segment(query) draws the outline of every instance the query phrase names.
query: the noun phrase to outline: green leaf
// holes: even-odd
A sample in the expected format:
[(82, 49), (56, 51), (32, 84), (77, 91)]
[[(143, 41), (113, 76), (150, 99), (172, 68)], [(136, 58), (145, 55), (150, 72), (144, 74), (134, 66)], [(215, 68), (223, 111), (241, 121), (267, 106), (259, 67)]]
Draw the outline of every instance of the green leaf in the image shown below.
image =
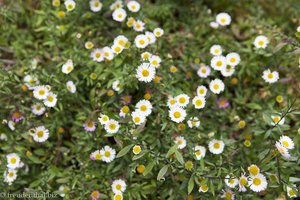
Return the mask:
[(122, 149), (120, 150), (116, 157), (117, 158), (119, 158), (127, 154), (134, 145), (135, 144), (131, 144), (131, 145), (126, 146)]
[(165, 166), (161, 168), (157, 176), (157, 180), (162, 180), (167, 171), (168, 171), (169, 165), (165, 165)]
[(258, 104), (254, 103), (250, 103), (245, 105), (247, 106), (247, 107), (251, 109), (258, 110), (262, 110), (262, 107)]
[(132, 160), (137, 160), (144, 156), (147, 152), (148, 154), (148, 152), (149, 151), (145, 150), (140, 153), (141, 154), (135, 155), (133, 156)]
[(154, 160), (152, 161), (147, 165), (143, 174), (145, 176), (152, 171), (152, 170), (155, 165), (155, 161)]
[(189, 180), (188, 185), (188, 193), (189, 195), (192, 191), (194, 187), (194, 176), (192, 175)]
[(182, 154), (177, 150), (175, 151), (176, 159), (183, 165), (184, 164), (184, 160)]
[(294, 177), (289, 177), (289, 181), (292, 182), (300, 182), (300, 178)]
[(178, 144), (175, 144), (175, 145), (171, 147), (168, 151), (166, 155), (167, 158), (171, 155), (177, 150), (178, 146)]

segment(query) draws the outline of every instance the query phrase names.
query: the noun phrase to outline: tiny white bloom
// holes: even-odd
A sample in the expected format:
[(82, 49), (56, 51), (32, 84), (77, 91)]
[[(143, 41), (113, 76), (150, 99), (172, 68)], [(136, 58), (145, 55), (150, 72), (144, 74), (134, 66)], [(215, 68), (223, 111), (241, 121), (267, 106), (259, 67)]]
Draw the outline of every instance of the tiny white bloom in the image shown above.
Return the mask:
[(8, 182), (6, 183), (10, 184), (16, 180), (17, 176), (17, 171), (14, 169), (10, 169), (10, 168), (6, 170), (3, 175), (4, 177), (4, 182)]
[(102, 49), (97, 48), (93, 50), (90, 55), (93, 59), (94, 61), (98, 62), (102, 62), (104, 60), (104, 56), (103, 51)]
[(35, 104), (31, 106), (32, 112), (34, 114), (38, 116), (43, 115), (46, 109), (45, 108), (42, 104), (38, 103)]
[(274, 116), (276, 115), (271, 115), (272, 120), (271, 125), (275, 126), (276, 125), (283, 125), (285, 120), (284, 116), (282, 119), (281, 116), (278, 115)]
[(99, 122), (103, 125), (107, 124), (109, 120), (109, 117), (107, 115), (101, 114), (100, 115), (99, 119), (98, 117)]
[(210, 27), (215, 28), (213, 29), (217, 29), (219, 26), (220, 25), (216, 22), (210, 22)]
[(75, 1), (71, 0), (66, 0), (64, 3), (66, 8), (68, 12), (74, 10), (76, 5)]
[(156, 42), (156, 38), (154, 34), (152, 32), (146, 31), (145, 34), (148, 39), (148, 43), (150, 44), (154, 44)]
[(197, 95), (200, 96), (204, 96), (202, 97), (206, 96), (207, 92), (207, 88), (205, 86), (201, 85), (197, 87)]
[(104, 146), (100, 151), (102, 161), (107, 162), (105, 163), (109, 163), (111, 162), (115, 159), (116, 153), (116, 151), (112, 148), (108, 146)]
[(181, 94), (175, 97), (175, 98), (178, 106), (183, 107), (183, 108), (187, 106), (189, 102), (190, 98), (187, 94)]
[(66, 74), (68, 74), (73, 71), (74, 67), (73, 62), (72, 60), (68, 60), (65, 64), (62, 65), (62, 72)]
[(138, 111), (134, 111), (133, 113), (132, 111), (131, 118), (132, 116), (132, 121), (137, 125), (139, 125), (145, 122), (145, 118), (146, 119), (144, 114)]
[(294, 149), (294, 143), (292, 139), (290, 137), (286, 136), (285, 137), (284, 135), (280, 137), (279, 141), (285, 148), (290, 149), (288, 150)]
[(171, 119), (173, 121), (177, 123), (178, 123), (182, 122), (185, 118), (187, 114), (186, 115), (186, 111), (182, 108), (178, 106), (174, 106), (170, 108), (169, 112), (169, 116)]
[(250, 189), (254, 191), (255, 192), (260, 192), (266, 189), (268, 184), (266, 178), (263, 174), (259, 174), (255, 176), (251, 176), (249, 182)]
[(253, 43), (256, 48), (261, 48), (265, 49), (269, 43), (269, 41), (267, 37), (263, 35), (260, 35), (256, 37), (254, 41), (254, 43)]
[(182, 136), (178, 136), (176, 137), (174, 142), (177, 144), (178, 144), (178, 149), (182, 149), (186, 147), (186, 141), (184, 137)]
[(47, 97), (44, 101), (45, 106), (50, 107), (54, 107), (56, 105), (57, 101), (57, 95), (51, 92), (49, 92)]
[(125, 46), (128, 41), (128, 40), (124, 35), (121, 35), (117, 36), (114, 40), (114, 44), (119, 45), (123, 47), (125, 47)]
[(221, 73), (224, 77), (228, 77), (233, 75), (235, 71), (235, 67), (230, 65), (228, 65), (224, 67), (221, 71)]
[(114, 51), (109, 47), (107, 46), (102, 49), (104, 57), (106, 60), (112, 60), (114, 57)]
[(138, 12), (139, 11), (141, 6), (140, 5), (137, 1), (131, 0), (127, 3), (127, 7), (129, 11), (130, 10), (132, 12)]
[(227, 64), (226, 57), (222, 56), (214, 56), (211, 60), (211, 67), (216, 70), (220, 71), (224, 68), (225, 68)]
[(271, 71), (272, 70), (268, 69), (263, 72), (263, 76), (262, 77), (265, 81), (266, 82), (271, 84), (277, 82), (279, 78), (279, 73), (276, 71), (271, 72)]
[(49, 130), (47, 129), (43, 126), (38, 126), (40, 127), (36, 127), (31, 134), (33, 137), (34, 141), (39, 142), (44, 142), (48, 139), (49, 135)]
[(118, 194), (118, 193), (122, 193), (126, 190), (126, 186), (127, 186), (124, 180), (120, 179), (116, 180), (115, 179), (112, 183), (112, 189), (113, 193)]
[(191, 117), (187, 122), (189, 127), (191, 128), (196, 127), (196, 128), (200, 126), (200, 121), (198, 117)]
[(125, 10), (121, 8), (117, 8), (119, 9), (115, 9), (112, 15), (114, 20), (120, 22), (124, 21), (127, 15)]
[(107, 123), (105, 125), (105, 129), (108, 133), (113, 134), (117, 133), (120, 127), (119, 123), (115, 120), (111, 119), (109, 119)]
[(75, 93), (76, 91), (76, 87), (74, 83), (72, 82), (74, 81), (68, 81), (66, 84), (67, 90), (72, 93)]
[(219, 79), (215, 79), (211, 81), (209, 85), (210, 90), (215, 94), (219, 94), (224, 91), (225, 87), (224, 82)]
[(118, 91), (120, 90), (120, 82), (121, 81), (117, 80), (113, 82), (112, 86), (113, 90)]
[(159, 56), (153, 55), (152, 55), (149, 60), (151, 66), (156, 67), (154, 68), (158, 68), (159, 67), (161, 62), (161, 58)]
[(223, 55), (222, 54), (222, 47), (219, 45), (213, 45), (210, 49), (210, 53), (215, 56)]
[(89, 4), (90, 4), (90, 9), (94, 12), (99, 12), (102, 8), (102, 3), (98, 0), (91, 0)]
[(195, 106), (196, 109), (201, 109), (205, 107), (206, 101), (205, 97), (201, 96), (195, 96), (192, 101), (194, 106)]
[(153, 107), (150, 101), (146, 100), (140, 100), (136, 105), (136, 107), (135, 105), (137, 111), (141, 113), (145, 116), (147, 117), (148, 116), (152, 113), (152, 109)]
[(136, 70), (136, 76), (139, 81), (146, 82), (150, 82), (154, 79), (156, 72), (155, 73), (155, 68), (148, 63), (142, 63)]
[(152, 55), (152, 54), (148, 52), (145, 52), (141, 54), (141, 56), (142, 60), (146, 61), (149, 60)]
[(133, 29), (138, 32), (140, 32), (144, 31), (145, 27), (145, 23), (140, 20), (137, 20), (133, 22)]
[(221, 26), (225, 26), (230, 25), (231, 21), (231, 19), (230, 15), (224, 12), (220, 13), (216, 16), (216, 22)]
[(148, 37), (146, 35), (140, 34), (141, 35), (137, 35), (135, 39), (135, 44), (137, 48), (144, 48), (148, 46), (149, 42)]
[(275, 144), (276, 147), (278, 151), (282, 156), (286, 158), (290, 158), (290, 155), (288, 149), (279, 142), (277, 141)]
[(156, 37), (160, 37), (164, 34), (164, 30), (160, 28), (155, 28), (153, 31), (153, 32)]
[[(293, 188), (288, 186), (286, 188), (288, 197), (292, 198), (297, 197), (298, 190), (295, 188), (297, 188), (295, 184), (291, 185), (293, 186)], [(300, 25), (299, 28), (300, 29)], [(300, 30), (298, 31), (300, 32)]]
[(205, 157), (206, 152), (206, 148), (202, 146), (195, 146), (194, 151), (195, 157), (196, 155), (196, 160), (200, 160)]
[(199, 77), (204, 78), (205, 78), (209, 76), (211, 72), (211, 68), (207, 66), (202, 66), (198, 69), (197, 73)]
[(239, 64), (241, 59), (240, 60), (240, 55), (237, 53), (233, 52), (228, 54), (227, 53), (226, 58), (227, 64), (231, 66), (235, 66)]
[(33, 95), (35, 98), (40, 100), (48, 98), (47, 97), (49, 92), (49, 88), (46, 86), (36, 86), (33, 91)]
[(221, 154), (223, 152), (225, 145), (223, 141), (214, 139), (211, 142), (210, 140), (208, 147), (209, 147), (209, 151), (214, 154)]
[(225, 181), (224, 179), (226, 185), (231, 188), (235, 188), (238, 184), (239, 183), (237, 178), (234, 178), (229, 175), (226, 175), (225, 177)]
[(7, 163), (7, 167), (11, 169), (15, 169), (19, 167), (20, 165), (20, 161), (21, 163), (20, 157), (15, 153), (11, 153), (6, 155)]

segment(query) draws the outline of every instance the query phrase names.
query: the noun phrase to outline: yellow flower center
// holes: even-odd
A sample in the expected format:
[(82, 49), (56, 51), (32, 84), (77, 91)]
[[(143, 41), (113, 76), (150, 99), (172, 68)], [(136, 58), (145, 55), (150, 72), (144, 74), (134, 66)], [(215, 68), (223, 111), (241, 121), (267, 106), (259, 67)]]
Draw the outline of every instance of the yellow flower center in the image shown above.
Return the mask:
[(69, 72), (72, 70), (72, 66), (68, 66), (67, 68), (67, 72), (68, 70)]
[(112, 154), (108, 151), (105, 151), (104, 155), (106, 156), (104, 157), (108, 157)]
[(40, 91), (39, 89), (39, 95), (44, 95), (45, 94), (45, 90), (41, 89)]
[(139, 123), (140, 121), (140, 117), (135, 117), (134, 120), (135, 123)]
[(140, 40), (139, 43), (140, 45), (144, 45), (145, 43), (145, 41), (144, 40)]
[(118, 18), (122, 18), (123, 15), (121, 13), (117, 15)]
[(39, 131), (38, 130), (37, 135), (39, 138), (43, 137), (44, 133), (43, 131)]
[(51, 102), (54, 100), (53, 96), (48, 96), (47, 99), (50, 103)]
[(278, 117), (274, 117), (273, 119), (274, 123), (278, 123), (280, 120), (280, 118)]
[(216, 64), (219, 68), (220, 67), (222, 66), (222, 61), (217, 61)]
[(208, 190), (208, 186), (205, 184), (206, 185), (201, 185), (201, 187), (202, 191), (206, 192)]
[(236, 60), (233, 56), (230, 60), (230, 62), (235, 62)]
[(173, 116), (176, 118), (180, 118), (181, 117), (181, 113), (179, 111), (175, 111), (177, 112), (174, 112)]
[(259, 172), (259, 168), (255, 166), (251, 166), (249, 169), (250, 174), (255, 175), (257, 175)]
[(274, 77), (272, 73), (269, 73), (268, 76), (269, 79), (272, 79)]
[(142, 75), (145, 77), (148, 77), (150, 73), (149, 74), (149, 70), (145, 69), (142, 71)]
[(121, 50), (121, 48), (117, 46), (117, 47), (114, 48), (115, 52), (119, 53)]
[(14, 175), (14, 173), (13, 172), (9, 172), (8, 175), (9, 177), (13, 177)]
[(73, 5), (71, 4), (70, 4), (67, 6), (68, 10), (72, 10), (73, 9)]
[(169, 101), (171, 105), (174, 105), (176, 103), (175, 99), (172, 99)]
[(202, 73), (206, 73), (206, 69), (204, 67), (202, 70)]
[(220, 89), (219, 88), (219, 85), (218, 84), (214, 84), (213, 88), (216, 90)]
[(289, 143), (286, 141), (282, 141), (282, 143), (287, 149), (289, 147)]
[(159, 63), (155, 60), (153, 60), (151, 64), (153, 65), (157, 65)]
[(214, 51), (216, 54), (219, 53), (219, 49), (215, 49)]
[(231, 200), (232, 198), (232, 194), (228, 192), (226, 192), (225, 197), (227, 200)]
[(261, 180), (258, 178), (254, 178), (253, 180), (253, 184), (257, 186), (261, 184)]
[(220, 20), (223, 24), (224, 22), (225, 24), (226, 20), (225, 18), (221, 18)]
[(140, 110), (145, 112), (147, 110), (147, 106), (146, 105), (142, 105), (140, 108)]
[(95, 124), (91, 121), (90, 120), (87, 124), (88, 127), (93, 127), (94, 125)]
[(109, 127), (109, 129), (113, 130), (116, 129), (116, 124), (110, 124)]
[(180, 97), (179, 99), (179, 103), (184, 104), (186, 101), (187, 100), (183, 97)]
[(220, 144), (218, 143), (214, 143), (214, 145), (213, 145), (215, 149), (219, 149), (220, 148)]
[(101, 55), (98, 51), (95, 55), (96, 58), (100, 58)]
[(100, 155), (99, 153), (95, 155), (96, 160), (101, 160), (101, 153)]
[(260, 40), (258, 43), (259, 46), (263, 46), (264, 45), (264, 41)]
[(234, 184), (235, 180), (234, 179), (230, 179), (228, 182), (231, 184)]
[(117, 194), (114, 196), (114, 200), (122, 200), (122, 195), (121, 194)]
[(11, 164), (15, 164), (17, 160), (15, 159), (17, 158), (11, 158), (10, 161)]
[(195, 101), (195, 105), (197, 106), (201, 106), (202, 104), (202, 100), (199, 99)]
[(140, 153), (141, 149), (139, 146), (135, 146), (133, 149), (134, 153), (136, 154)]
[(291, 197), (294, 197), (296, 195), (294, 190), (292, 189), (291, 188), (288, 192)]
[(99, 2), (95, 2), (94, 5), (96, 7), (97, 7), (101, 4)]
[(121, 190), (122, 186), (119, 184), (117, 184), (116, 187), (117, 190)]
[(194, 153), (198, 156), (200, 156), (201, 155), (201, 151), (199, 150)]
[(241, 178), (240, 180), (240, 184), (241, 186), (245, 186), (247, 183), (247, 179), (245, 178)]
[(93, 191), (91, 195), (92, 198), (98, 198), (99, 194), (97, 191)]
[(129, 107), (127, 106), (123, 106), (122, 109), (123, 114), (124, 113), (128, 113), (129, 111)]

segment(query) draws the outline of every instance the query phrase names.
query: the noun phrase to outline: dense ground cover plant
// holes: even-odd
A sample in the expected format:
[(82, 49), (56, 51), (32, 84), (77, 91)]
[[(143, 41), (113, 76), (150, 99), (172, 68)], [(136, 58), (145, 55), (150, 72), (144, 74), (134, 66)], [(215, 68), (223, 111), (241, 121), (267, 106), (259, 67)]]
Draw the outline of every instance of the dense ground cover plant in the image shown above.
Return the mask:
[(51, 1), (17, 0), (13, 1), (1, 1), (0, 20), (1, 24), (0, 45), (0, 118), (1, 180), (0, 184), (1, 192), (19, 193), (24, 192), (53, 192), (65, 199), (261, 199), (285, 199), (299, 196), (300, 168), (299, 152), (300, 130), (299, 114), (300, 36), (299, 1), (174, 1), (170, 0), (132, 1), (92, 1), (55, 0)]

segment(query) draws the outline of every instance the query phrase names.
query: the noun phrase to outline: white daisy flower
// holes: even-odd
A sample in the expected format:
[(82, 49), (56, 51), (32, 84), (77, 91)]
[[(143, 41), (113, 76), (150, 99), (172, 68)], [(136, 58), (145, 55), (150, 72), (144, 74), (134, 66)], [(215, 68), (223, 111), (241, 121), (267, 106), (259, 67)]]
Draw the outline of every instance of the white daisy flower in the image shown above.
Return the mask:
[(112, 49), (109, 47), (107, 46), (102, 49), (103, 53), (105, 59), (110, 60), (112, 60), (114, 57), (114, 53)]
[(145, 23), (140, 20), (137, 20), (133, 22), (133, 29), (138, 32), (141, 32), (145, 30)]
[(251, 176), (255, 176), (259, 174), (260, 172), (260, 170), (258, 166), (253, 164), (249, 166), (248, 169), (249, 172)]
[(97, 48), (92, 51), (90, 56), (92, 57), (94, 61), (98, 62), (102, 62), (104, 60), (104, 56), (103, 51), (102, 49)]
[(49, 93), (49, 87), (45, 86), (36, 86), (33, 91), (33, 95), (36, 99), (43, 100), (41, 99), (46, 99)]
[(10, 168), (6, 170), (5, 171), (3, 175), (4, 177), (4, 182), (7, 182), (9, 185), (16, 180), (17, 176), (17, 171), (14, 169), (10, 169)]
[(123, 194), (121, 193), (118, 193), (114, 194), (113, 200), (123, 200)]
[(183, 107), (183, 108), (187, 106), (189, 102), (190, 98), (187, 94), (181, 94), (175, 97), (175, 98), (178, 106)]
[(139, 81), (146, 82), (150, 82), (154, 79), (156, 72), (155, 73), (155, 68), (148, 63), (143, 63), (137, 68), (136, 72), (136, 76)]
[(112, 86), (113, 90), (118, 91), (120, 90), (120, 82), (121, 81), (117, 80), (113, 82)]
[(284, 124), (285, 118), (282, 118), (281, 120), (281, 116), (275, 115), (277, 116), (273, 115), (271, 116), (272, 120), (271, 125), (275, 126), (276, 125), (283, 125)]
[(49, 135), (49, 130), (44, 127), (45, 126), (41, 126), (37, 127), (34, 129), (33, 130), (30, 134), (33, 136), (34, 141), (39, 142), (44, 142), (48, 139)]
[(240, 55), (237, 53), (233, 52), (228, 54), (227, 53), (226, 58), (227, 64), (231, 66), (235, 66), (239, 64), (241, 59), (240, 60)]
[(120, 54), (124, 49), (124, 47), (118, 44), (113, 44), (111, 48), (113, 53), (118, 54)]
[(262, 77), (265, 81), (266, 82), (271, 84), (277, 82), (279, 78), (279, 73), (276, 71), (271, 72), (271, 71), (272, 70), (268, 69), (263, 72), (263, 76)]
[(153, 55), (152, 55), (149, 60), (151, 66), (156, 67), (154, 68), (158, 68), (159, 67), (161, 62), (161, 58), (159, 56)]
[(215, 56), (223, 55), (222, 54), (222, 47), (219, 45), (213, 45), (210, 49), (210, 53)]
[(214, 139), (211, 142), (210, 140), (208, 147), (209, 147), (209, 151), (214, 154), (221, 154), (223, 152), (224, 148), (225, 145), (223, 141)]
[(224, 68), (226, 67), (227, 63), (226, 58), (223, 56), (214, 56), (211, 60), (211, 67), (216, 70), (220, 71)]
[(42, 104), (38, 103), (35, 104), (31, 106), (32, 113), (38, 116), (43, 115), (46, 109), (45, 108)]
[(191, 117), (187, 122), (189, 127), (191, 128), (196, 127), (197, 129), (200, 125), (200, 121), (198, 117)]
[(198, 70), (197, 72), (198, 76), (202, 78), (206, 78), (210, 75), (211, 71), (211, 68), (207, 66), (201, 66)]
[(225, 177), (225, 181), (224, 179), (226, 185), (231, 188), (235, 188), (238, 184), (239, 183), (237, 178), (233, 178), (229, 175), (226, 175)]
[(123, 8), (123, 2), (120, 0), (116, 0), (112, 5), (111, 3), (110, 10), (115, 10), (119, 8)]
[(195, 96), (192, 101), (194, 106), (195, 106), (196, 109), (201, 109), (205, 107), (206, 100), (205, 97), (201, 96)]
[(54, 107), (56, 105), (57, 101), (57, 95), (51, 92), (49, 92), (47, 97), (44, 101), (44, 105), (48, 107)]
[(74, 83), (72, 82), (74, 81), (68, 81), (66, 84), (67, 90), (72, 93), (75, 93), (76, 91), (76, 87)]
[(98, 0), (91, 0), (89, 4), (90, 4), (90, 9), (94, 12), (99, 12), (102, 8), (102, 3)]
[(149, 60), (152, 55), (152, 54), (148, 52), (145, 52), (141, 54), (141, 56), (142, 60), (146, 61)]
[(32, 76), (30, 75), (26, 75), (24, 78), (24, 82), (25, 82), (31, 85), (34, 84), (38, 84), (39, 82), (37, 78), (37, 77)]
[(73, 61), (69, 59), (66, 63), (62, 65), (62, 71), (63, 73), (68, 74), (73, 71), (74, 68)]
[(66, 0), (64, 3), (66, 8), (68, 12), (74, 10), (76, 5), (75, 1), (71, 0)]
[(175, 98), (171, 96), (168, 97), (167, 106), (170, 108), (174, 106), (178, 106)]
[(141, 151), (141, 146), (140, 145), (136, 145), (132, 148), (132, 152), (136, 155), (138, 155)]
[(102, 160), (102, 156), (100, 152), (100, 150), (95, 150), (97, 151), (92, 152), (90, 156), (91, 159), (94, 160)]
[(235, 71), (235, 67), (233, 66), (227, 65), (221, 70), (221, 74), (225, 77), (229, 77), (233, 75)]
[(100, 151), (102, 161), (107, 162), (105, 163), (109, 163), (111, 162), (115, 159), (116, 151), (112, 148), (108, 146), (104, 146)]
[(177, 123), (179, 123), (183, 121), (185, 119), (186, 115), (186, 111), (182, 108), (178, 106), (174, 106), (170, 108), (169, 112), (169, 116), (171, 119), (173, 121)]
[(224, 12), (220, 13), (216, 16), (216, 22), (221, 26), (225, 26), (230, 25), (231, 21), (231, 19), (230, 15)]
[(178, 144), (178, 149), (182, 149), (186, 147), (186, 141), (184, 137), (182, 136), (178, 136), (176, 137), (174, 142), (177, 144)]
[(277, 141), (275, 145), (278, 151), (282, 156), (286, 158), (290, 158), (290, 155), (288, 149), (279, 142)]
[(116, 180), (113, 181), (111, 187), (112, 185), (112, 189), (113, 193), (118, 194), (118, 193), (122, 193), (126, 190), (126, 186), (127, 186), (124, 180), (120, 179)]
[[(296, 188), (296, 185), (293, 185), (293, 188), (288, 186), (286, 188), (288, 197), (293, 198), (297, 197), (298, 190), (294, 188)], [(300, 30), (299, 31), (300, 33)]]
[(216, 22), (210, 22), (210, 27), (215, 28), (213, 29), (217, 29), (219, 26), (220, 25)]
[(13, 121), (9, 121), (8, 123), (8, 127), (13, 131), (15, 130), (15, 123)]
[(248, 182), (247, 177), (243, 174), (242, 173), (239, 179), (239, 192), (244, 192), (248, 189), (245, 188), (248, 186)]
[(133, 113), (132, 111), (131, 118), (132, 116), (132, 121), (137, 125), (139, 125), (143, 123), (144, 123), (146, 118), (144, 114), (138, 111), (134, 111)]
[(148, 43), (150, 44), (154, 44), (156, 42), (156, 38), (154, 34), (152, 32), (146, 31), (145, 34), (148, 39)]
[(196, 157), (196, 160), (200, 160), (205, 157), (206, 152), (206, 148), (202, 146), (198, 146), (198, 145), (194, 147), (194, 153)]
[(209, 188), (208, 188), (207, 184), (202, 184), (199, 188), (200, 189), (197, 191), (205, 193), (207, 192)]
[(123, 47), (125, 47), (125, 46), (128, 41), (128, 40), (124, 35), (121, 35), (117, 36), (114, 40), (114, 44), (119, 45)]
[(230, 190), (222, 190), (222, 193), (221, 198), (223, 198), (227, 200), (234, 200), (235, 198), (235, 194)]
[(267, 37), (263, 35), (260, 35), (256, 37), (254, 41), (254, 43), (253, 43), (256, 48), (261, 48), (265, 49), (269, 43), (269, 41)]
[(222, 80), (218, 79), (215, 79), (211, 81), (209, 85), (210, 90), (215, 94), (219, 94), (224, 91), (225, 87), (225, 86)]
[(136, 111), (137, 111), (141, 113), (145, 116), (147, 117), (148, 116), (152, 113), (152, 109), (153, 107), (150, 101), (146, 100), (142, 99), (144, 100), (141, 100), (137, 103), (135, 107), (136, 107)]
[(205, 97), (207, 93), (207, 88), (205, 86), (201, 85), (199, 87), (198, 85), (196, 92), (197, 90), (197, 95), (200, 96), (201, 96)]
[(128, 10), (132, 12), (138, 12), (139, 11), (141, 6), (140, 5), (137, 1), (132, 0), (128, 2), (127, 5)]
[(85, 48), (87, 49), (91, 49), (95, 46), (94, 45), (92, 42), (88, 41), (86, 42), (85, 43)]
[(149, 42), (148, 37), (146, 35), (140, 34), (141, 35), (137, 35), (135, 39), (135, 44), (137, 48), (144, 48), (148, 46)]
[(153, 31), (154, 34), (157, 38), (162, 36), (164, 34), (164, 30), (160, 28), (155, 28)]
[(119, 9), (115, 9), (112, 15), (112, 16), (114, 20), (120, 22), (124, 21), (127, 15), (125, 10), (121, 8), (117, 8)]
[(20, 161), (21, 163), (20, 157), (15, 153), (11, 153), (6, 155), (7, 163), (7, 167), (11, 169), (15, 169), (19, 167), (20, 165)]
[(103, 125), (107, 124), (109, 120), (109, 117), (107, 115), (101, 114), (100, 115), (99, 119), (98, 117), (99, 122)]
[(292, 139), (290, 137), (286, 136), (281, 136), (279, 140), (279, 141), (281, 144), (281, 145), (290, 150), (293, 149), (294, 149), (294, 143)]
[(113, 134), (117, 133), (120, 127), (119, 123), (115, 120), (111, 119), (109, 119), (109, 120), (105, 125), (105, 129), (108, 133)]
[(67, 193), (71, 190), (70, 189), (69, 187), (65, 185), (61, 185), (58, 190), (59, 191), (63, 193), (58, 194), (62, 197), (65, 197), (66, 193)]
[(251, 176), (249, 182), (250, 189), (254, 191), (255, 192), (260, 192), (266, 189), (268, 184), (265, 176), (261, 174), (259, 174), (255, 176)]

